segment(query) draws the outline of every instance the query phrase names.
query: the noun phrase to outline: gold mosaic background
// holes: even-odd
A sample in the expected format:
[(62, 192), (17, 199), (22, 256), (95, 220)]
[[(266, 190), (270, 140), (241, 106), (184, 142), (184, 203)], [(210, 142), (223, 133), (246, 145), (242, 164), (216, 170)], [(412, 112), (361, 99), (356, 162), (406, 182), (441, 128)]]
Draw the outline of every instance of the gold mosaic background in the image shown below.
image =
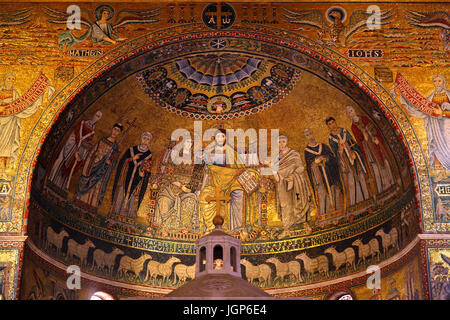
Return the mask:
[[(450, 59), (448, 45), (441, 35), (442, 28), (418, 28), (410, 25), (407, 10), (432, 13), (440, 10), (448, 15), (449, 7), (443, 3), (395, 3), (379, 3), (381, 10), (391, 10), (392, 22), (378, 31), (359, 31), (350, 37), (346, 44), (340, 43), (331, 44), (328, 49), (346, 57), (348, 49), (383, 49), (383, 58), (352, 58), (348, 59), (376, 79), (375, 67), (379, 65), (386, 67), (394, 74), (401, 72), (416, 90), (427, 97), (434, 88), (430, 78), (438, 72), (449, 79), (448, 68)], [(15, 89), (22, 95), (42, 71), (55, 89), (55, 97), (75, 77), (79, 75), (100, 57), (69, 57), (66, 51), (59, 48), (57, 38), (66, 28), (47, 22), (46, 7), (64, 11), (68, 3), (16, 3), (0, 3), (0, 13), (30, 8), (29, 22), (16, 26), (5, 25), (0, 14), (0, 81), (9, 71), (16, 74)], [(4, 169), (2, 178), (13, 183), (15, 197), (7, 197), (1, 210), (11, 215), (11, 220), (0, 222), (0, 242), (3, 235), (26, 235), (26, 213), (29, 171), (36, 159), (36, 153), (47, 128), (57, 111), (46, 93), (41, 107), (31, 116), (23, 120), (20, 132), (20, 141), (17, 160)], [(421, 188), (422, 231), (432, 233), (445, 233), (449, 231), (448, 221), (436, 220), (432, 208), (436, 195), (429, 184), (429, 177), (433, 181), (443, 170), (429, 170), (427, 136), (423, 120), (401, 113), (403, 107), (396, 105), (394, 114), (401, 123), (411, 122), (414, 131), (405, 131), (406, 138), (411, 148), (419, 146), (424, 153), (412, 152), (416, 162), (418, 181)], [(167, 3), (111, 3), (116, 12), (124, 8), (143, 9), (160, 8), (159, 22), (143, 25), (129, 25), (118, 34), (131, 40), (153, 31), (179, 25), (168, 21), (173, 16)], [(280, 3), (272, 4), (268, 3), (265, 10), (268, 18), (272, 13), (273, 8), (278, 8), (275, 27), (296, 32), (317, 41), (317, 29), (290, 24), (282, 18), (282, 9), (299, 10), (317, 9), (324, 14), (332, 6), (337, 5), (332, 3)], [(306, 101), (322, 103), (319, 113), (301, 115), (312, 122), (325, 116), (328, 107), (337, 100), (334, 92), (317, 92), (316, 79), (304, 73), (299, 80), (308, 82), (308, 86), (295, 86), (310, 89), (303, 92)], [(295, 123), (287, 123), (289, 113), (280, 114), (273, 108), (264, 113), (271, 114), (270, 123), (265, 123), (260, 115), (234, 120), (232, 123), (250, 125), (254, 120), (262, 128), (275, 126), (282, 122), (288, 132), (296, 128)], [(242, 23), (245, 9), (249, 20), (264, 22), (264, 3), (246, 7), (243, 3), (232, 2), (237, 16), (236, 23)], [(133, 102), (149, 103), (142, 90), (137, 90), (137, 81), (130, 79), (120, 85), (116, 92), (134, 92)], [(159, 131), (153, 144), (154, 153), (159, 155), (160, 142), (168, 138), (169, 129), (162, 125), (151, 129)], [(104, 54), (118, 47), (111, 45), (96, 45), (88, 40), (74, 46), (74, 49), (101, 49)], [(172, 124), (187, 125), (189, 121), (153, 107), (155, 113)], [(347, 3), (338, 5), (347, 11), (347, 17), (357, 10), (365, 10), (369, 3)], [(284, 108), (299, 102), (294, 89), (282, 102)], [(195, 3), (192, 11), (195, 22), (201, 22), (200, 15), (205, 4)], [(301, 149), (305, 143), (301, 134), (296, 131), (292, 144), (294, 148)], [(78, 3), (91, 14), (100, 3)], [(178, 3), (174, 8), (173, 17), (177, 21), (181, 20), (181, 9)], [(59, 67), (69, 67), (70, 75), (59, 76)], [(393, 88), (393, 82), (381, 82), (381, 86), (388, 92)], [(338, 114), (338, 122), (348, 127), (347, 116)], [(117, 101), (107, 100), (113, 97), (106, 97), (97, 104), (114, 105)], [(402, 271), (393, 276), (397, 284), (402, 282)], [(18, 284), (13, 282), (15, 277), (9, 277), (11, 290), (15, 290)], [(190, 17), (190, 8), (184, 7), (184, 18)], [(112, 118), (104, 121), (105, 129), (111, 123), (117, 120)], [(347, 98), (338, 94), (340, 103), (347, 103)], [(369, 293), (360, 290), (359, 296), (369, 298)], [(318, 140), (324, 141), (326, 136), (317, 132)], [(413, 267), (417, 280), (418, 267), (415, 261)], [(85, 31), (75, 31), (77, 37)], [(18, 273), (18, 256), (15, 261)], [(42, 133), (38, 138), (36, 132)]]

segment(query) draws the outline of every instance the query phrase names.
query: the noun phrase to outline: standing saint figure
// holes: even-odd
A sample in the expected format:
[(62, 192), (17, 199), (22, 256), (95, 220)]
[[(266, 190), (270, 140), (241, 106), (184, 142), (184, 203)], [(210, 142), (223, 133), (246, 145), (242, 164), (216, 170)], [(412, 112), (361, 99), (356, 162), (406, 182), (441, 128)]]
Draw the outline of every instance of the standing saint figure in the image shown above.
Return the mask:
[(342, 176), (344, 184), (344, 188), (346, 188), (346, 204), (347, 208), (370, 198), (369, 186), (366, 180), (367, 174), (367, 170), (361, 150), (349, 132), (345, 129), (337, 126), (336, 120), (332, 117), (328, 117), (325, 121), (330, 131), (329, 139), (329, 143), (338, 160), (340, 172)]
[(118, 145), (115, 139), (123, 132), (123, 126), (117, 123), (112, 127), (111, 134), (107, 137), (101, 138), (94, 146), (86, 159), (75, 195), (77, 205), (80, 201), (82, 207), (91, 213), (95, 213), (99, 206), (101, 205), (111, 173), (114, 167), (119, 154)]
[(89, 153), (93, 146), (93, 140), (95, 132), (95, 126), (102, 116), (102, 111), (97, 111), (91, 119), (86, 121), (82, 120), (75, 125), (67, 139), (64, 142), (58, 153), (58, 156), (54, 162), (49, 176), (49, 180), (58, 187), (64, 190), (68, 190), (69, 188), (72, 176), (81, 168), (82, 168)]
[(273, 172), (276, 183), (277, 206), (279, 217), (282, 222), (284, 230), (280, 237), (288, 234), (288, 230), (300, 223), (305, 223), (308, 219), (307, 214), (312, 210), (314, 205), (312, 201), (311, 193), (305, 177), (305, 172), (300, 153), (288, 146), (288, 137), (284, 135), (280, 135), (278, 140), (279, 148), (279, 156), (277, 160), (278, 164), (278, 170)]
[[(204, 169), (201, 164), (194, 164), (192, 150), (192, 141), (191, 136), (186, 136), (183, 142), (182, 149), (182, 157), (181, 161), (176, 163), (169, 157), (163, 160), (162, 166), (164, 167), (164, 179), (160, 183), (161, 190), (158, 196), (154, 222), (160, 230), (168, 231), (199, 232), (198, 201), (201, 184), (203, 180)], [(176, 152), (169, 145), (169, 153)], [(172, 146), (176, 141), (171, 141)]]
[(352, 121), (352, 125), (351, 129), (357, 143), (360, 147), (367, 164), (369, 165), (369, 174), (373, 175), (375, 182), (377, 193), (381, 193), (394, 184), (394, 181), (391, 169), (387, 156), (388, 152), (381, 133), (369, 119), (367, 116), (359, 116), (352, 106), (347, 106), (347, 113)]
[[(11, 72), (6, 74), (3, 80), (3, 85), (0, 86), (0, 160), (3, 160), (3, 166), (5, 169), (14, 165), (20, 144), (20, 133), (22, 125), (22, 119), (32, 116), (39, 108), (43, 102), (44, 93), (41, 85), (49, 80), (42, 74), (40, 76), (42, 83), (33, 84), (41, 87), (34, 91), (42, 90), (42, 93), (37, 96), (33, 96), (33, 94), (28, 93), (27, 97), (24, 99), (26, 104), (24, 105), (19, 102), (16, 107), (20, 111), (11, 110), (13, 103), (19, 101), (20, 96), (14, 85), (16, 81), (16, 77), (15, 73)], [(53, 92), (54, 88), (49, 85), (49, 98)], [(32, 97), (32, 101), (28, 98), (28, 97)]]
[(118, 164), (112, 192), (112, 204), (109, 215), (114, 219), (119, 220), (125, 220), (125, 222), (135, 222), (137, 215), (137, 211), (141, 203), (147, 188), (150, 176), (151, 163), (152, 159), (152, 153), (148, 148), (154, 136), (149, 132), (141, 133), (140, 144), (129, 148), (122, 156)]
[(332, 150), (325, 144), (317, 142), (311, 129), (305, 129), (303, 133), (307, 140), (308, 144), (304, 151), (307, 172), (313, 189), (319, 214), (323, 214), (329, 212), (342, 210), (343, 206), (343, 190), (340, 178), (338, 162)]
[[(432, 168), (440, 169), (439, 164), (445, 169), (439, 173), (438, 180), (443, 179), (447, 176), (446, 171), (450, 171), (450, 91), (446, 86), (446, 80), (444, 76), (440, 74), (436, 74), (432, 76), (432, 81), (435, 88), (428, 97), (427, 100), (431, 102), (434, 108), (432, 113), (421, 107), (420, 100), (409, 99), (400, 92), (400, 101), (408, 113), (415, 117), (424, 119), (424, 123), (427, 134), (429, 163)], [(395, 91), (398, 91), (397, 86)]]
[(227, 142), (226, 130), (218, 128), (214, 135), (214, 143), (210, 144), (204, 151), (203, 157), (206, 165), (202, 189), (199, 198), (200, 226), (202, 231), (210, 231), (214, 229), (213, 218), (216, 214), (216, 202), (206, 200), (216, 196), (217, 189), (226, 196), (232, 197), (229, 204), (223, 204), (220, 211), (223, 215), (224, 221), (224, 229), (233, 233), (238, 232), (246, 224), (252, 225), (257, 222), (259, 213), (257, 192), (247, 195), (244, 191), (244, 189), (236, 177), (243, 171), (247, 171), (249, 176), (259, 180), (259, 172), (251, 168), (245, 168), (244, 161), (239, 156), (237, 152)]

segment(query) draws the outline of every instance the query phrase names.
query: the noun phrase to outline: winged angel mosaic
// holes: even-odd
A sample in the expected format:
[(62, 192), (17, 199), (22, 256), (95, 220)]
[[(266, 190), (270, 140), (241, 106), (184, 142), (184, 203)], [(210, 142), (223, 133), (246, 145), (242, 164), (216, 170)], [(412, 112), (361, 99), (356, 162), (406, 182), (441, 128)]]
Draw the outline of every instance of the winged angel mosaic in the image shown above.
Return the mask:
[[(342, 43), (342, 39), (345, 45), (349, 39), (354, 33), (368, 28), (367, 22), (373, 15), (373, 13), (369, 13), (363, 10), (355, 10), (350, 16), (346, 25), (344, 23), (347, 17), (347, 13), (343, 8), (335, 6), (328, 9), (325, 14), (325, 19), (322, 12), (318, 10), (313, 10), (295, 11), (284, 8), (285, 13), (283, 15), (288, 23), (304, 26), (314, 27), (314, 28), (318, 29), (318, 42), (336, 46)], [(380, 25), (388, 24), (391, 17), (390, 10), (388, 11), (382, 11), (378, 16)], [(301, 26), (298, 30), (302, 30)]]
[[(117, 34), (122, 26), (133, 24), (144, 24), (155, 23), (160, 20), (156, 18), (159, 14), (159, 8), (146, 10), (128, 9), (126, 8), (121, 10), (115, 15), (114, 9), (108, 5), (100, 5), (94, 10), (94, 18), (87, 9), (82, 8), (80, 22), (81, 26), (89, 28), (81, 36), (77, 36), (69, 31), (62, 32), (58, 37), (58, 43), (61, 50), (65, 47), (69, 50), (72, 46), (85, 41), (90, 35), (92, 43), (103, 45), (115, 44), (118, 42), (126, 40), (126, 38), (121, 37)], [(59, 24), (66, 25), (71, 14), (46, 7), (46, 15), (49, 17), (48, 22), (55, 24)]]

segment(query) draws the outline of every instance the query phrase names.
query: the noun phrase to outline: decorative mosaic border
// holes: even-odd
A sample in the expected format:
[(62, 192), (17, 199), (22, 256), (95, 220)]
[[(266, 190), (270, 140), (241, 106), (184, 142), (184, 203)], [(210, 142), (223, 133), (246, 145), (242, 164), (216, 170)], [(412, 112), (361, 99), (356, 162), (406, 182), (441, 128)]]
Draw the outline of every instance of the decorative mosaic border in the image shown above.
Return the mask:
[(427, 299), (431, 299), (432, 293), (431, 295), (430, 267), (430, 263), (429, 259), (428, 252), (430, 248), (450, 248), (450, 235), (445, 235), (441, 238), (437, 238), (441, 235), (421, 235), (422, 240), (420, 247), (420, 260), (422, 272), (422, 285), (424, 292), (424, 296)]
[[(208, 31), (201, 33), (202, 36), (216, 37), (238, 35), (259, 40), (272, 41), (280, 45), (295, 48), (325, 62), (331, 67), (346, 75), (369, 95), (384, 110), (399, 134), (401, 139), (406, 142), (414, 163), (414, 178), (417, 182), (416, 191), (420, 198), (420, 207), (423, 219), (422, 223), (424, 232), (446, 232), (450, 230), (448, 223), (434, 223), (433, 218), (432, 191), (430, 187), (430, 178), (424, 155), (412, 126), (406, 115), (385, 89), (363, 70), (341, 55), (309, 39), (294, 33), (263, 26), (245, 26), (246, 30), (241, 32), (233, 30), (221, 31)], [(14, 208), (12, 213), (14, 224), (9, 232), (14, 233), (26, 232), (26, 228), (28, 213), (28, 204), (30, 192), (30, 182), (32, 178), (32, 169), (36, 165), (37, 157), (47, 134), (61, 112), (67, 104), (83, 87), (92, 83), (97, 76), (128, 58), (172, 41), (188, 40), (198, 36), (195, 32), (205, 31), (205, 27), (200, 24), (190, 24), (157, 31), (128, 42), (108, 52), (101, 58), (89, 66), (57, 94), (55, 98), (51, 101), (31, 132), (20, 160), (17, 171), (17, 181), (14, 187), (13, 196), (23, 202)], [(5, 227), (3, 223), (0, 227), (0, 232), (5, 232)], [(172, 34), (182, 34), (177, 37)]]
[(20, 276), (22, 271), (23, 259), (23, 251), (24, 241), (18, 240), (6, 240), (0, 237), (0, 263), (4, 263), (9, 264), (11, 269), (7, 279), (8, 283), (6, 285), (8, 289), (8, 292), (5, 297), (6, 300), (15, 300), (18, 295), (19, 291), (18, 285), (20, 282)]

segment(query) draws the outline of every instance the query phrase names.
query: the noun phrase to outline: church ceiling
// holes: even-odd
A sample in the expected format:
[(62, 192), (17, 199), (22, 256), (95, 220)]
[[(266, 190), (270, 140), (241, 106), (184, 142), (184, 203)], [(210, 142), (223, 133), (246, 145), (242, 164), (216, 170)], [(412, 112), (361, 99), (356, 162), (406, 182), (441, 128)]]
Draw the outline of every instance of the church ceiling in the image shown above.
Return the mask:
[[(274, 279), (283, 263), (298, 264), (303, 276), (258, 285), (270, 289), (317, 283), (364, 271), (368, 266), (389, 259), (408, 245), (418, 232), (448, 232), (448, 111), (449, 95), (444, 83), (448, 62), (448, 16), (442, 5), (406, 4), (380, 4), (380, 29), (363, 28), (370, 17), (365, 4), (293, 3), (82, 3), (80, 28), (68, 28), (67, 4), (56, 2), (33, 6), (8, 4), (0, 16), (0, 69), (4, 78), (0, 93), (0, 117), (11, 122), (1, 122), (0, 161), (0, 231), (8, 235), (26, 233), (37, 248), (62, 263), (81, 262), (83, 270), (108, 279), (161, 288), (175, 288), (179, 283), (151, 276), (149, 260), (159, 264), (193, 266), (196, 240), (209, 231), (215, 214), (224, 215), (226, 231), (243, 241), (242, 257), (254, 266), (269, 264)], [(216, 140), (220, 130), (239, 131), (257, 137), (232, 146), (232, 136), (225, 136), (227, 156), (206, 156), (218, 143), (203, 136), (211, 128)], [(139, 272), (119, 272), (122, 258), (139, 261)], [(269, 160), (258, 148), (266, 137), (268, 155), (280, 149), (287, 153)], [(110, 265), (101, 265), (94, 252), (110, 254)], [(175, 151), (187, 154), (186, 162), (174, 163)], [(182, 139), (179, 129), (190, 137), (191, 145)], [(275, 165), (281, 165), (279, 172), (266, 172)], [(436, 92), (439, 78), (445, 90)], [(277, 133), (288, 146), (278, 145)], [(320, 261), (325, 261), (321, 268), (309, 268)], [(219, 158), (238, 162), (224, 165)], [(346, 252), (346, 261), (338, 260)]]
[[(391, 126), (386, 112), (364, 87), (345, 75), (345, 71), (332, 61), (320, 57), (301, 45), (282, 42), (276, 35), (263, 35), (241, 31), (236, 26), (232, 37), (225, 34), (219, 36), (197, 30), (194, 39), (170, 38), (161, 46), (148, 45), (135, 56), (123, 60), (100, 74), (71, 99), (50, 132), (38, 162), (45, 171), (32, 190), (32, 207), (51, 220), (47, 233), (69, 230), (70, 238), (81, 244), (89, 239), (99, 250), (112, 251), (112, 246), (121, 248), (116, 254), (137, 258), (142, 250), (153, 254), (153, 259), (163, 263), (176, 255), (185, 266), (193, 263), (194, 241), (209, 230), (210, 215), (215, 209), (205, 199), (214, 195), (212, 182), (215, 178), (223, 195), (235, 195), (235, 191), (246, 192), (240, 209), (234, 211), (232, 202), (220, 205), (225, 221), (226, 230), (244, 242), (242, 253), (254, 264), (262, 263), (272, 256), (284, 262), (306, 259), (321, 255), (333, 243), (341, 253), (344, 249), (358, 251), (358, 238), (366, 243), (382, 232), (398, 234), (400, 214), (413, 212), (414, 194), (406, 155), (395, 150), (403, 150), (405, 146)], [(252, 194), (234, 180), (226, 180), (226, 170), (235, 170), (201, 162), (189, 165), (172, 163), (170, 152), (178, 141), (170, 138), (177, 128), (184, 128), (196, 135), (196, 121), (201, 120), (200, 134), (209, 128), (270, 130), (277, 129), (289, 139), (289, 147), (297, 152), (302, 170), (297, 177), (297, 199), (302, 199), (305, 208), (302, 218), (296, 218), (287, 226), (280, 198), (280, 185), (273, 176), (259, 175), (263, 164), (249, 142), (240, 149), (234, 148), (235, 156), (247, 159), (243, 166), (249, 174), (257, 172), (256, 191)], [(360, 168), (355, 164), (354, 170), (360, 170), (353, 178), (362, 179), (356, 199), (350, 192), (358, 185), (350, 181), (340, 165), (313, 168), (310, 158), (327, 151), (332, 156), (333, 139), (325, 121), (329, 116), (348, 132), (348, 138), (353, 140), (356, 129), (347, 111), (349, 105), (371, 125), (373, 132), (381, 141), (386, 163), (380, 163), (387, 171), (378, 171), (377, 178), (362, 149), (358, 149)], [(320, 144), (319, 150), (309, 146), (304, 129), (310, 129)], [(142, 138), (147, 132), (153, 139), (142, 151)], [(121, 126), (117, 140), (110, 140), (117, 125)], [(75, 158), (72, 139), (81, 146)], [(381, 259), (383, 248), (379, 247), (374, 259)], [(206, 150), (209, 141), (201, 141), (200, 150)], [(214, 46), (220, 39), (225, 46), (219, 49)], [(327, 204), (323, 197), (333, 197), (332, 203)], [(321, 278), (313, 277), (307, 281), (314, 282)], [(393, 252), (399, 249), (398, 244), (393, 245)], [(209, 182), (204, 181), (205, 174), (209, 175)], [(326, 174), (317, 181), (316, 175)], [(109, 159), (109, 165), (101, 159)]]

